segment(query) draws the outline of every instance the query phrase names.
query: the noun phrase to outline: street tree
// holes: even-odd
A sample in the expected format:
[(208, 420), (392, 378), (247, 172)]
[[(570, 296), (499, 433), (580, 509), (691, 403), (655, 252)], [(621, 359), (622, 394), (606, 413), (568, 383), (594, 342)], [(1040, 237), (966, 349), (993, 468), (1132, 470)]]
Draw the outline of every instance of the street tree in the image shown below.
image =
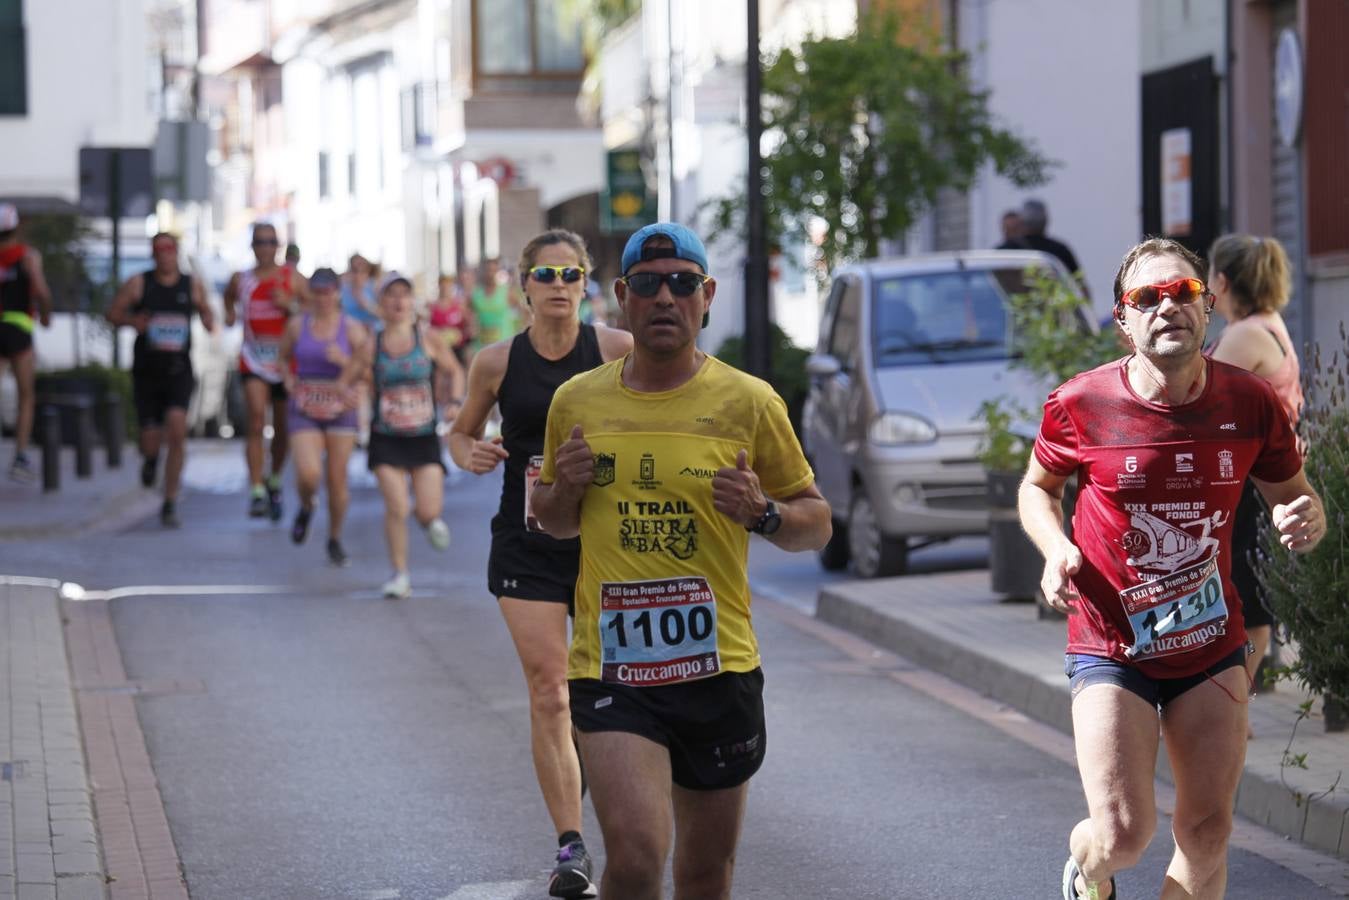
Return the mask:
[[(939, 35), (889, 10), (864, 15), (854, 33), (845, 37), (812, 37), (794, 48), (784, 48), (767, 60), (763, 77), (764, 140), (763, 187), (768, 232), (781, 238), (814, 236), (826, 265), (877, 255), (882, 241), (901, 238), (946, 189), (967, 190), (986, 163), (1021, 188), (1044, 183), (1054, 163), (1040, 154), (1032, 143), (997, 123), (988, 107), (989, 92), (974, 89), (968, 77), (966, 53), (947, 48)], [(713, 203), (714, 231), (719, 234), (743, 233), (743, 188), (741, 194)]]

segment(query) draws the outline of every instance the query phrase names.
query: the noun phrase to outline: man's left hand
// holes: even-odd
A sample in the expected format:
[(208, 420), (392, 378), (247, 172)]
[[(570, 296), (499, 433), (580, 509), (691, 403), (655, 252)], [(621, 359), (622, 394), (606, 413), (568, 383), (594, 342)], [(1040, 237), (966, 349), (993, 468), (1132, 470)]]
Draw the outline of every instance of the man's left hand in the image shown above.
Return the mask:
[(1312, 497), (1305, 494), (1287, 504), (1276, 504), (1271, 512), (1273, 522), (1280, 535), (1280, 542), (1291, 551), (1301, 553), (1311, 552), (1326, 533), (1324, 514)]
[(738, 453), (735, 467), (723, 467), (718, 469), (712, 481), (714, 507), (720, 512), (746, 528), (754, 527), (767, 509), (767, 500), (762, 491), (758, 476), (748, 465), (746, 449), (741, 449)]

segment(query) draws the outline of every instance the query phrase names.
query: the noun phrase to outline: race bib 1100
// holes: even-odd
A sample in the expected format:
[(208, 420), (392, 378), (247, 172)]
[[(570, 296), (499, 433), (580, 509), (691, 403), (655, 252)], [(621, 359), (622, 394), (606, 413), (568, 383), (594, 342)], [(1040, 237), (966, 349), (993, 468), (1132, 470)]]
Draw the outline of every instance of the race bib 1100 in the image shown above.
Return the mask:
[(705, 577), (693, 576), (636, 582), (613, 582), (601, 584), (600, 610), (601, 680), (636, 686), (654, 686), (696, 680), (718, 674), (722, 670), (717, 642), (717, 616), (715, 599)]

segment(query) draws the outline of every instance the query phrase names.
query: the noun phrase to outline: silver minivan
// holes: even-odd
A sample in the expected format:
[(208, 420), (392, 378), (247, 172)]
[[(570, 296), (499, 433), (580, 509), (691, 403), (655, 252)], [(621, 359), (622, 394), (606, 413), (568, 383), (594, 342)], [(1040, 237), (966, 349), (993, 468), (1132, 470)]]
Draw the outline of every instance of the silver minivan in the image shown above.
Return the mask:
[[(1007, 297), (1025, 290), (1023, 279), (1026, 268), (1046, 267), (1071, 285), (1072, 279), (1055, 258), (1038, 252), (985, 250), (870, 260), (840, 268), (835, 274), (822, 317), (818, 348), (806, 364), (812, 381), (803, 412), (803, 441), (820, 489), (835, 511), (834, 537), (820, 553), (821, 565), (832, 570), (851, 564), (861, 578), (900, 574), (906, 569), (909, 551), (943, 539), (988, 532), (986, 473), (974, 457), (983, 427), (974, 419), (981, 402), (1007, 394), (1033, 410), (1043, 402), (1045, 387), (1010, 364), (1016, 351)], [(1089, 331), (1096, 326), (1084, 317), (1078, 326)]]

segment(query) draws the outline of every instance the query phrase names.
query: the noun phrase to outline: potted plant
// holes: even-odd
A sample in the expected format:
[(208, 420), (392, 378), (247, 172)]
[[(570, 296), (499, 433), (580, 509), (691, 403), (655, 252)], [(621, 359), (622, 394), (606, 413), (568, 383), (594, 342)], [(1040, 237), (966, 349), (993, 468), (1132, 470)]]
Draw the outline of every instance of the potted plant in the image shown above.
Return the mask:
[[(990, 576), (993, 590), (1015, 600), (1037, 598), (1043, 566), (1042, 556), (1022, 531), (1016, 510), (1017, 492), (1028, 463), (1039, 417), (1038, 411), (1027, 410), (1008, 397), (1000, 397), (983, 403), (974, 419), (984, 427), (976, 456), (987, 472), (990, 519)], [(1090, 305), (1074, 286), (1046, 268), (1030, 268), (1025, 275), (1027, 291), (1009, 296), (1012, 333), (1018, 354), (1012, 365), (1035, 375), (1047, 391), (1077, 374), (1119, 357), (1122, 350), (1114, 333), (1097, 331), (1091, 318)], [(1071, 535), (1072, 508), (1077, 491), (1071, 481), (1064, 498), (1065, 527)], [(1041, 603), (1041, 616), (1049, 614), (1048, 607)]]
[(1332, 355), (1328, 366), (1323, 364), (1320, 349), (1314, 350), (1307, 374), (1306, 404), (1299, 428), (1307, 444), (1306, 475), (1323, 500), (1328, 532), (1312, 554), (1293, 554), (1280, 545), (1279, 536), (1268, 517), (1262, 518), (1257, 574), (1281, 630), (1297, 644), (1297, 654), (1283, 673), (1322, 698), (1326, 731), (1345, 731), (1349, 700), (1349, 567), (1346, 563), (1349, 546), (1349, 392), (1346, 388), (1345, 371), (1349, 364), (1349, 337), (1342, 322), (1340, 326), (1341, 348)]

